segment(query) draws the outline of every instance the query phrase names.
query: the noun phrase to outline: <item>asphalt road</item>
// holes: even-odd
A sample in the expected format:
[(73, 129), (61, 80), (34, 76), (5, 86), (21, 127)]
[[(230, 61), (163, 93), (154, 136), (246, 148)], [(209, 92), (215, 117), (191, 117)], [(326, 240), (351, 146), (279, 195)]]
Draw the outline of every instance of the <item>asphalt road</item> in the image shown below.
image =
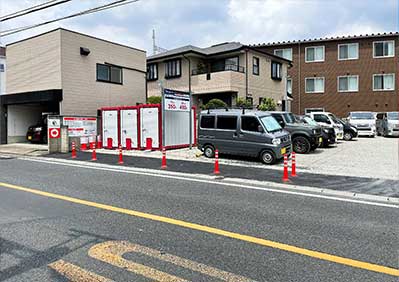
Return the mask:
[(0, 163), (0, 281), (213, 281), (393, 281), (397, 281), (399, 274), (398, 265), (399, 209), (263, 191), (252, 190), (181, 180), (90, 169), (12, 159), (8, 160), (2, 159)]

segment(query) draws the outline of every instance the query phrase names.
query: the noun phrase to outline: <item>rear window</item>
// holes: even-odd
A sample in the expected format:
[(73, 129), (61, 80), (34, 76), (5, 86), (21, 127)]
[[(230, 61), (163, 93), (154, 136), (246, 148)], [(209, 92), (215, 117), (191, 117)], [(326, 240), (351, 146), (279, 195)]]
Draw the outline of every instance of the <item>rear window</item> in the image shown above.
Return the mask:
[(215, 124), (215, 116), (202, 116), (201, 118), (201, 122), (200, 127), (203, 128), (214, 128)]
[(217, 128), (219, 129), (232, 130), (236, 130), (237, 126), (237, 117), (235, 116), (218, 116), (217, 119)]

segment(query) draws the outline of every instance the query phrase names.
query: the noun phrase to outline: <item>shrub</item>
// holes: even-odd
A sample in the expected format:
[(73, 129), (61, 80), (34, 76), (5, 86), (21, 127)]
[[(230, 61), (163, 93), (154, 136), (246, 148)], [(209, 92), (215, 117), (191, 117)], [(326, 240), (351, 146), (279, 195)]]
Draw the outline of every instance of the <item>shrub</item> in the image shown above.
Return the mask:
[(161, 104), (162, 102), (162, 97), (160, 96), (151, 96), (147, 98), (147, 103), (150, 104)]
[(239, 97), (236, 102), (236, 106), (239, 107), (249, 108), (252, 107), (252, 103), (251, 105), (250, 101), (247, 100), (242, 97)]
[(276, 104), (273, 98), (265, 98), (261, 101), (263, 102), (258, 106), (258, 110), (263, 111), (272, 111), (276, 110), (277, 105)]
[(205, 106), (206, 109), (221, 108), (226, 108), (227, 106), (227, 104), (223, 101), (219, 99), (211, 99)]

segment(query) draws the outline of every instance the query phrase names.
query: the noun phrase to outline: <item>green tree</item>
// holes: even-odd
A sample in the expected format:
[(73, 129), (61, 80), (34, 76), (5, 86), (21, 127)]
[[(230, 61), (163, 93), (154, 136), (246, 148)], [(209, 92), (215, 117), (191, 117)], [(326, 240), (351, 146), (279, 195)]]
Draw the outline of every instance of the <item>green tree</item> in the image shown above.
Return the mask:
[(147, 98), (147, 103), (150, 104), (161, 104), (162, 102), (162, 97), (160, 96), (151, 96)]
[(250, 101), (247, 100), (242, 97), (239, 97), (236, 102), (236, 106), (238, 107), (242, 107), (247, 108), (252, 107), (252, 103), (251, 105)]
[(219, 99), (211, 99), (205, 106), (206, 109), (224, 108), (228, 107), (227, 106), (227, 104), (223, 101)]
[(258, 106), (258, 110), (263, 111), (272, 111), (276, 110), (277, 105), (273, 98), (264, 98), (263, 100), (262, 98), (262, 103)]

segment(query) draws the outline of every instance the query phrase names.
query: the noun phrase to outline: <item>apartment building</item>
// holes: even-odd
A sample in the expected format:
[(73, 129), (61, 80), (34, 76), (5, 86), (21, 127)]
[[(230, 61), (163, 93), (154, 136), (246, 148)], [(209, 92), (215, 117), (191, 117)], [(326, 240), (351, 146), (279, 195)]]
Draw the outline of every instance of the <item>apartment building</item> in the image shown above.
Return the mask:
[(263, 98), (270, 97), (274, 99), (280, 109), (289, 107), (286, 86), (287, 70), (290, 64), (289, 60), (280, 57), (236, 42), (217, 44), (207, 48), (201, 48), (189, 45), (151, 56), (147, 58), (147, 90), (148, 96), (161, 96), (161, 87), (182, 91), (191, 92), (195, 106), (205, 105), (210, 99), (217, 98), (223, 100), (228, 106), (235, 106), (237, 98), (241, 97), (251, 102), (254, 106), (258, 105)]
[(307, 112), (323, 110), (332, 112), (344, 118), (351, 111), (398, 111), (398, 98), (399, 42), (399, 32), (394, 33), (370, 34), (354, 36), (314, 39), (298, 41), (278, 42), (260, 44), (253, 47), (260, 51), (269, 52), (293, 61), (293, 67), (288, 70), (288, 90), (293, 95), (292, 111), (299, 114), (303, 114)]
[(6, 79), (5, 75), (6, 61), (6, 48), (0, 46), (0, 95), (4, 94), (5, 93)]
[(135, 48), (118, 44), (69, 30), (59, 28), (48, 32), (7, 45), (6, 94), (0, 96), (0, 133), (1, 143), (24, 142), (26, 133), (28, 127), (37, 123), (45, 112), (64, 115), (96, 116), (99, 108), (108, 106), (129, 105), (145, 102), (146, 88), (146, 52)]

